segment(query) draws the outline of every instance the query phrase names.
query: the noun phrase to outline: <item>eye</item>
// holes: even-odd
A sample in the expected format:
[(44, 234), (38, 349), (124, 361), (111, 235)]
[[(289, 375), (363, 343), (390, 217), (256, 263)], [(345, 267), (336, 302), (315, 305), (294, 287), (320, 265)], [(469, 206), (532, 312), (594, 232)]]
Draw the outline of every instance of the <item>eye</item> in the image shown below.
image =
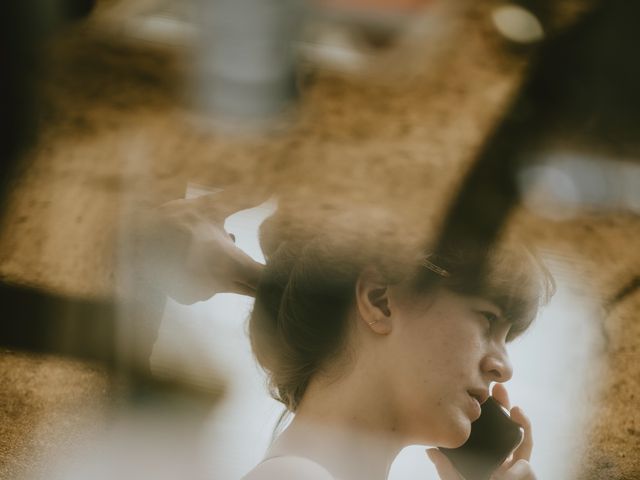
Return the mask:
[(491, 331), (496, 324), (498, 323), (499, 319), (498, 315), (491, 311), (485, 310), (481, 310), (476, 312), (487, 321), (487, 326), (489, 331)]
[(480, 313), (492, 324), (497, 322), (499, 320), (497, 315), (494, 313), (490, 311), (481, 311)]

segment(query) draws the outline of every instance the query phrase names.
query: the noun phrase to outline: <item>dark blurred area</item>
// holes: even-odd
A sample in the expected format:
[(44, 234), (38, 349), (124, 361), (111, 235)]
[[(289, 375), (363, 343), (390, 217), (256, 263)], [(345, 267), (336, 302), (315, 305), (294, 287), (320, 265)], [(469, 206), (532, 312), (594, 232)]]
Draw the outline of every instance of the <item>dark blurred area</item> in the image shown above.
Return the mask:
[(4, 8), (0, 63), (3, 72), (0, 87), (2, 94), (2, 102), (0, 156), (2, 160), (2, 182), (0, 186), (3, 195), (18, 163), (20, 156), (28, 146), (36, 140), (40, 67), (44, 47), (57, 30), (90, 14), (95, 5), (95, 0), (64, 0), (60, 1), (34, 2), (30, 1), (9, 3)]
[[(626, 2), (602, 2), (569, 30), (550, 36), (533, 56), (527, 77), (513, 103), (483, 147), (452, 206), (440, 240), (440, 245), (457, 244), (470, 248), (479, 243), (482, 251), (494, 241), (511, 211), (521, 200), (522, 193), (518, 183), (519, 172), (528, 164), (537, 162), (554, 150), (585, 151), (592, 148), (599, 150), (604, 160), (631, 159), (637, 162), (639, 145), (640, 95), (636, 82), (640, 75), (640, 65), (633, 53), (638, 37), (635, 21), (640, 13), (640, 6)], [(546, 10), (542, 1), (538, 8)]]

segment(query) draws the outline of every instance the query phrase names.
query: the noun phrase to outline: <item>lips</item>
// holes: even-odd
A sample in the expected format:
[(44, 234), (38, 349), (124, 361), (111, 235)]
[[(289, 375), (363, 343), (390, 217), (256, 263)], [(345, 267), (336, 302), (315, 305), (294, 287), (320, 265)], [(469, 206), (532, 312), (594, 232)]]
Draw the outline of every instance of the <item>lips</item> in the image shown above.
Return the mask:
[(467, 394), (469, 399), (469, 408), (470, 418), (472, 422), (476, 420), (480, 417), (481, 413), (481, 405), (486, 401), (489, 396), (489, 390), (482, 388), (481, 388), (467, 390)]
[(467, 390), (468, 395), (477, 400), (480, 405), (481, 405), (488, 399), (489, 395), (489, 393), (488, 389), (480, 388), (477, 388), (473, 389)]
[(478, 399), (474, 397), (469, 394), (468, 396), (469, 400), (469, 414), (471, 422), (473, 422), (479, 418), (481, 414), (481, 405)]

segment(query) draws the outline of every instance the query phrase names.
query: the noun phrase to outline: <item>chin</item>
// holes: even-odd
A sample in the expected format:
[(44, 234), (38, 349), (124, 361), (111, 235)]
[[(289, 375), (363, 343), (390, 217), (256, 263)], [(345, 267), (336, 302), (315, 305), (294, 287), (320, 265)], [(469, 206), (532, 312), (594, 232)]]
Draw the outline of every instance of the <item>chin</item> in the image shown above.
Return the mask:
[(464, 444), (469, 438), (471, 431), (471, 422), (467, 415), (451, 405), (448, 409), (440, 410), (436, 418), (439, 419), (434, 422), (433, 414), (425, 416), (424, 412), (416, 412), (411, 417), (411, 425), (419, 428), (412, 431), (411, 435), (407, 438), (408, 444), (421, 444), (447, 448), (456, 448)]
[(451, 423), (446, 431), (446, 434), (438, 445), (438, 446), (446, 448), (457, 448), (463, 445), (469, 438), (471, 430), (471, 422), (466, 418), (459, 418), (455, 421)]

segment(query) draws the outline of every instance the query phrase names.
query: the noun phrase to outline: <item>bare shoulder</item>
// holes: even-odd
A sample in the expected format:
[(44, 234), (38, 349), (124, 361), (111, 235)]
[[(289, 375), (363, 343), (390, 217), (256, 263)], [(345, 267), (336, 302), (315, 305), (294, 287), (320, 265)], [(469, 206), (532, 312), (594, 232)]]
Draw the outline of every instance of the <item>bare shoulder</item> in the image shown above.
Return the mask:
[(335, 480), (333, 476), (324, 468), (311, 460), (302, 457), (290, 456), (284, 456), (269, 459), (260, 464), (247, 474), (242, 480), (280, 480), (284, 478), (294, 480), (298, 479), (311, 480)]

